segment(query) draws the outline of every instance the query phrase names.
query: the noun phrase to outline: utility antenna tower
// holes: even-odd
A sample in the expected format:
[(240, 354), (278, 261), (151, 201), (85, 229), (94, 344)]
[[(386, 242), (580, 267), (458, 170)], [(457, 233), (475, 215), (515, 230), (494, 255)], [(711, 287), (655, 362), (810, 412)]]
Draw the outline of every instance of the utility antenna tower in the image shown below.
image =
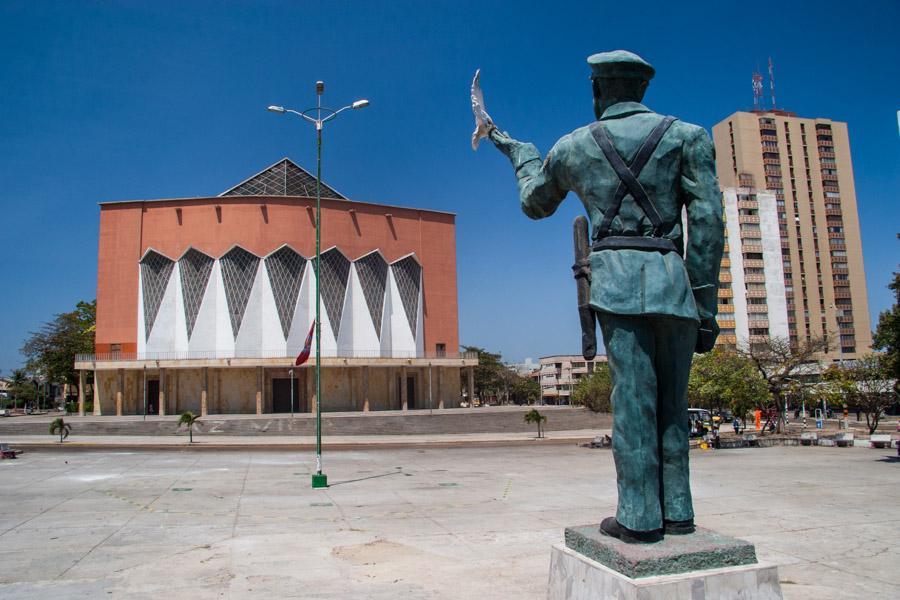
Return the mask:
[(768, 63), (768, 70), (770, 85), (772, 108), (774, 111), (777, 107), (776, 102), (775, 91), (774, 68), (772, 59), (769, 56)]
[(762, 109), (762, 101), (761, 103), (763, 84), (762, 82), (763, 78), (759, 71), (758, 65), (757, 70), (753, 72), (752, 79), (752, 85), (754, 101), (754, 110), (758, 111)]

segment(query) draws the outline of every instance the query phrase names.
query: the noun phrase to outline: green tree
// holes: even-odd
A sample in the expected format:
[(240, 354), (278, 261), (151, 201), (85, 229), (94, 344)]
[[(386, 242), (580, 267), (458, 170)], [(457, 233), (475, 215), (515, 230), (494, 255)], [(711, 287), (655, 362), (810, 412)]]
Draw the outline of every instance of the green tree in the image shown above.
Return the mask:
[(751, 360), (735, 351), (723, 348), (716, 348), (711, 352), (694, 357), (688, 384), (688, 396), (691, 404), (702, 408), (717, 409), (727, 408), (737, 415), (743, 417), (748, 412), (758, 407), (765, 406), (769, 398), (766, 383)]
[(516, 404), (526, 404), (530, 405), (539, 401), (541, 392), (540, 386), (538, 382), (528, 377), (524, 377), (514, 374), (515, 378), (510, 390), (511, 398)]
[(543, 423), (547, 422), (547, 417), (543, 415), (535, 408), (524, 414), (524, 421), (527, 423), (533, 423), (537, 425), (538, 438), (543, 438)]
[(893, 281), (888, 286), (894, 293), (895, 301), (893, 306), (880, 314), (876, 330), (873, 337), (873, 348), (884, 351), (884, 365), (890, 375), (896, 382), (895, 389), (900, 393), (900, 271), (894, 273)]
[[(464, 352), (476, 352), (478, 356), (478, 364), (474, 369), (474, 392), (470, 390), (470, 405), (474, 405), (474, 398), (479, 398), (483, 403), (490, 396), (497, 396), (507, 388), (507, 377), (508, 369), (501, 363), (501, 353), (492, 353), (482, 348), (475, 346), (462, 346)], [(461, 379), (463, 387), (467, 388), (468, 384), (467, 375), (464, 368), (461, 373)]]
[(70, 435), (71, 427), (69, 424), (65, 423), (63, 418), (57, 418), (49, 425), (49, 432), (52, 436), (58, 434), (60, 437), (60, 444)]
[(75, 309), (70, 312), (57, 314), (51, 321), (44, 323), (37, 332), (31, 332), (20, 350), (27, 358), (27, 369), (35, 373), (39, 373), (50, 382), (62, 383), (77, 387), (79, 382), (74, 366), (76, 354), (85, 354), (93, 352), (96, 316), (96, 300), (89, 302), (78, 302)]
[(18, 408), (18, 403), (21, 398), (23, 406), (36, 398), (36, 393), (35, 388), (25, 369), (16, 369), (11, 372), (10, 383), (8, 393), (13, 396), (13, 406), (14, 410)]
[(181, 414), (178, 424), (179, 429), (183, 426), (187, 426), (189, 433), (189, 443), (192, 443), (193, 439), (192, 438), (193, 428), (197, 422), (200, 417), (196, 415), (190, 411), (187, 411)]
[(771, 405), (778, 413), (777, 430), (781, 434), (784, 424), (784, 416), (791, 390), (808, 365), (816, 363), (817, 356), (828, 350), (829, 346), (826, 337), (814, 338), (801, 342), (793, 343), (786, 338), (777, 338), (767, 337), (762, 341), (752, 343), (738, 350), (739, 354), (750, 361), (765, 382)]
[(613, 384), (608, 365), (601, 363), (596, 363), (594, 372), (580, 379), (572, 393), (571, 404), (577, 406), (584, 406), (595, 412), (612, 412), (611, 397)]
[(865, 415), (870, 434), (874, 434), (887, 408), (896, 402), (897, 394), (891, 379), (890, 362), (887, 356), (878, 354), (869, 354), (842, 366), (834, 365), (827, 370), (823, 376), (829, 396), (852, 407), (858, 408)]

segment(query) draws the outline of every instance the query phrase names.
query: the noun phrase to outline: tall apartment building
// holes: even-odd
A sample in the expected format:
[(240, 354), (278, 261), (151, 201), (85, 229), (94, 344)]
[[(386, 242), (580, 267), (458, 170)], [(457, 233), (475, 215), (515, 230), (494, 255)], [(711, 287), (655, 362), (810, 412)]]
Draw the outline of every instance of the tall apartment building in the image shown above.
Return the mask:
[[(833, 342), (825, 360), (854, 359), (869, 351), (871, 344), (870, 323), (853, 173), (847, 125), (830, 119), (807, 119), (783, 110), (735, 112), (713, 127), (718, 177), (723, 188), (746, 189), (745, 199), (737, 198), (738, 220), (749, 224), (762, 190), (774, 194), (782, 256), (788, 335), (793, 342), (824, 336)], [(742, 259), (755, 260), (756, 249), (744, 248)]]
[(787, 302), (781, 240), (779, 228), (777, 201), (773, 193), (760, 191), (752, 187), (724, 188), (723, 195), (725, 230), (725, 250), (721, 264), (718, 320), (721, 330), (717, 345), (742, 347), (767, 337), (786, 338), (790, 335), (787, 317)]

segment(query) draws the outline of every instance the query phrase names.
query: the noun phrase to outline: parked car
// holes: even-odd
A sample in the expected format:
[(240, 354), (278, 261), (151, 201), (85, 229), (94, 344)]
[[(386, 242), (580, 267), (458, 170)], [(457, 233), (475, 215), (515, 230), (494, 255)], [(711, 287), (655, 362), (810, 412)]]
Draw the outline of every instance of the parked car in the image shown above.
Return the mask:
[(705, 435), (711, 429), (712, 421), (712, 416), (709, 410), (697, 408), (689, 408), (688, 413), (689, 435), (692, 437), (699, 437)]

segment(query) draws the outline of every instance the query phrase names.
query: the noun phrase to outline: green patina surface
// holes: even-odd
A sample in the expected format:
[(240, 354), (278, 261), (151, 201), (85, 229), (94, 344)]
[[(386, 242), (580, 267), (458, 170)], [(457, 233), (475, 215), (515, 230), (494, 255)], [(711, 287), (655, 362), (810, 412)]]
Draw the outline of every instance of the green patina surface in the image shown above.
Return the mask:
[[(522, 142), (495, 128), (488, 134), (493, 144), (510, 159), (515, 172), (522, 211), (533, 220), (551, 216), (570, 192), (579, 197), (591, 222), (591, 240), (599, 244), (590, 255), (590, 306), (599, 319), (613, 380), (612, 402), (614, 414), (613, 452), (617, 468), (619, 501), (616, 516), (621, 525), (640, 532), (661, 528), (664, 520), (687, 521), (694, 517), (689, 479), (686, 387), (693, 353), (711, 351), (719, 329), (716, 322), (718, 279), (724, 242), (721, 196), (716, 176), (713, 144), (703, 128), (676, 119), (655, 144), (647, 144), (646, 160), (638, 172), (630, 171), (642, 148), (665, 118), (641, 103), (654, 69), (637, 55), (623, 51), (596, 54), (587, 59), (593, 73), (595, 121), (562, 137), (543, 159), (534, 144)], [(598, 141), (596, 132), (610, 144), (605, 151)], [(666, 241), (665, 249), (646, 243)]]
[(663, 541), (653, 544), (628, 544), (600, 533), (599, 524), (565, 528), (565, 543), (567, 547), (624, 575), (635, 578), (677, 574), (686, 572), (752, 564), (757, 562), (754, 546), (748, 542), (700, 528), (692, 535), (666, 536)]

